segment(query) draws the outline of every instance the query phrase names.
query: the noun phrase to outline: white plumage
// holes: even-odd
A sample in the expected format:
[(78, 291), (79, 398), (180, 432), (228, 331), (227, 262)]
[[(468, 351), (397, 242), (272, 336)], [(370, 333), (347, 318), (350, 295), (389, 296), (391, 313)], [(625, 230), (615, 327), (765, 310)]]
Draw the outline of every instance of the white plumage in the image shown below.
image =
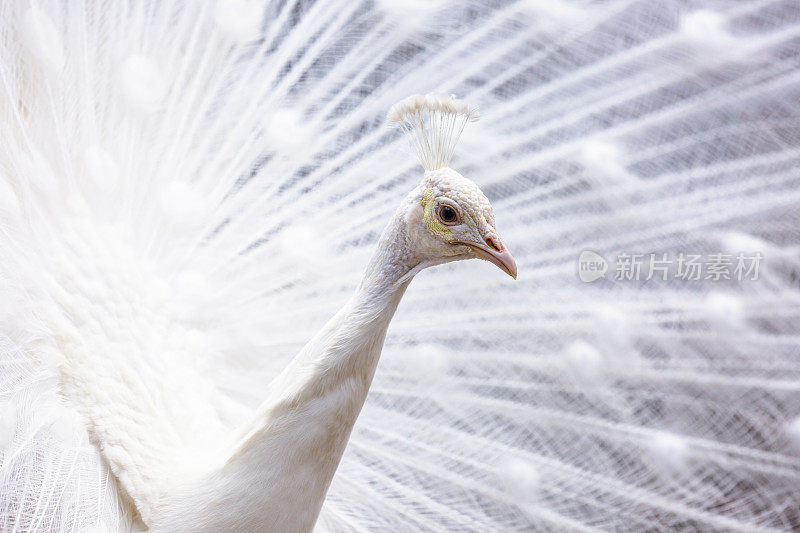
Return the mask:
[[(308, 529), (317, 509), (291, 495), (296, 480), (322, 483), (297, 489), (322, 502), (326, 466), (303, 472), (291, 458), (318, 426), (299, 416), (277, 442), (257, 438), (273, 380), (343, 305), (326, 336), (348, 312), (388, 323), (395, 300), (366, 314), (349, 300), (394, 209), (419, 205), (402, 200), (423, 176), (399, 135), (383, 123), (387, 110), (411, 93), (454, 94), (481, 107), (482, 122), (466, 127), (451, 164), (477, 183), (491, 200), (504, 238), (521, 267), (516, 284), (480, 262), (441, 266), (412, 282), (389, 329), (379, 364), (374, 348), (337, 343), (344, 352), (369, 354), (357, 371), (375, 377), (315, 527), (329, 531), (646, 530), (791, 530), (800, 527), (800, 368), (798, 348), (798, 125), (800, 9), (793, 1), (649, 2), (416, 2), (407, 7), (390, 2), (98, 1), (14, 0), (0, 4), (0, 529), (9, 531), (126, 531), (148, 523), (156, 529)], [(762, 254), (758, 279), (683, 279), (616, 280), (613, 262), (604, 279), (584, 284), (576, 275), (578, 256), (587, 249), (609, 259), (625, 255)], [(189, 481), (221, 469), (233, 436), (242, 447), (227, 474), (195, 491)], [(345, 418), (357, 414), (364, 384), (340, 391)], [(448, 165), (450, 137), (431, 159), (421, 158), (427, 169)], [(314, 378), (298, 360), (277, 382)], [(459, 179), (435, 170), (425, 180)], [(325, 452), (335, 458), (346, 434)]]

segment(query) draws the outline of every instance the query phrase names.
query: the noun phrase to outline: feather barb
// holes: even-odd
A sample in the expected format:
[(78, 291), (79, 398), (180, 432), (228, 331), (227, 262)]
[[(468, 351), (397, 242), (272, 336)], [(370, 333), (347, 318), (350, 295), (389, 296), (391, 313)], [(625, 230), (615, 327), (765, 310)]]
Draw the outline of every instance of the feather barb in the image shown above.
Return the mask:
[(387, 123), (391, 126), (400, 127), (406, 134), (411, 146), (426, 171), (434, 170), (448, 166), (458, 140), (467, 122), (477, 120), (479, 115), (477, 107), (457, 99), (454, 95), (446, 96), (429, 94), (425, 95), (413, 95), (395, 104), (387, 113)]

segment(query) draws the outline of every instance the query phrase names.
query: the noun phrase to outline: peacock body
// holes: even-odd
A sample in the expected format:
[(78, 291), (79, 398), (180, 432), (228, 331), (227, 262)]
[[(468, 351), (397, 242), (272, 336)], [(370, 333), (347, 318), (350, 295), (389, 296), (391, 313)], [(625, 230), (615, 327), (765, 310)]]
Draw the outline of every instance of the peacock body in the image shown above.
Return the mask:
[[(385, 127), (385, 112), (410, 93), (452, 93), (481, 106), (482, 121), (465, 129), (452, 163), (491, 199), (505, 241), (521, 268), (515, 284), (480, 261), (438, 266), (386, 301), (393, 318), (381, 356), (364, 365), (369, 393), (351, 435), (329, 488), (315, 527), (327, 531), (793, 530), (800, 527), (800, 401), (798, 208), (800, 9), (794, 1), (423, 2), (277, 1), (8, 1), (0, 8), (0, 531), (125, 531), (145, 527), (172, 531), (191, 510), (158, 503), (178, 498), (203, 512), (219, 500), (187, 490), (183, 481), (223, 467), (232, 443), (250, 442), (246, 429), (302, 349), (353, 303), (387, 221), (423, 175), (398, 131)], [(704, 270), (696, 280), (674, 270), (689, 255), (699, 255)], [(582, 256), (609, 270), (590, 282), (582, 281)], [(759, 257), (758, 269), (736, 276), (736, 256)], [(207, 528), (265, 529), (263, 525), (205, 522)], [(728, 261), (728, 277), (708, 271), (716, 255)], [(649, 271), (658, 261), (673, 261), (668, 272)], [(424, 167), (438, 168), (448, 161), (422, 158)], [(639, 274), (621, 267), (643, 258)], [(263, 516), (280, 515), (261, 501)]]

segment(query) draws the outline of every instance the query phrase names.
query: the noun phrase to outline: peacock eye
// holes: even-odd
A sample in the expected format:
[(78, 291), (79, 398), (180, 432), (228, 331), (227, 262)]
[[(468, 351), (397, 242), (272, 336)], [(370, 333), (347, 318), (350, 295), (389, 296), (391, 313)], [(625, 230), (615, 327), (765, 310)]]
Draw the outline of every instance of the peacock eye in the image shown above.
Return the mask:
[(459, 217), (457, 211), (452, 206), (445, 204), (440, 204), (437, 209), (437, 216), (442, 223), (446, 225), (456, 225), (459, 221)]

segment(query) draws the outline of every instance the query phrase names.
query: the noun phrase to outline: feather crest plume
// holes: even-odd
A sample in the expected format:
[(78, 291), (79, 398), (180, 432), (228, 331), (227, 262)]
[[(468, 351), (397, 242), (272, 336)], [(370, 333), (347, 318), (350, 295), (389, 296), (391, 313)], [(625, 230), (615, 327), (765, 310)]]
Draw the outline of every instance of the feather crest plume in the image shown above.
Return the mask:
[(448, 166), (459, 138), (467, 122), (477, 120), (479, 116), (477, 107), (455, 97), (455, 95), (445, 96), (433, 94), (422, 95), (416, 94), (403, 99), (392, 107), (387, 114), (387, 123), (391, 126), (400, 127), (406, 134), (412, 148), (426, 171), (434, 170)]

